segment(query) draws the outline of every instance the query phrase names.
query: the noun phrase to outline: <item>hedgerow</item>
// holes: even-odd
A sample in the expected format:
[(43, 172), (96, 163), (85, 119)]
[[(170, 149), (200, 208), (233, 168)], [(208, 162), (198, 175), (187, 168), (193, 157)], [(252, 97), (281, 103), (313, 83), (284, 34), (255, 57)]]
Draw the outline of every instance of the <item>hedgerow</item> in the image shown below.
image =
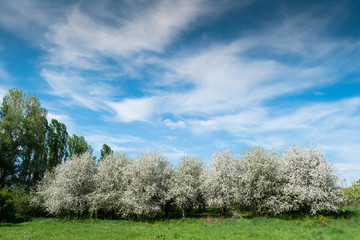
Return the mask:
[(250, 211), (256, 215), (277, 215), (295, 212), (302, 214), (314, 215), (322, 211), (332, 211), (337, 210), (343, 200), (337, 182), (337, 176), (331, 163), (319, 150), (313, 147), (308, 147), (301, 149), (293, 145), (283, 154), (267, 151), (262, 148), (255, 148), (245, 151), (239, 156), (234, 156), (229, 149), (221, 152), (215, 151), (207, 165), (196, 159), (189, 157), (184, 157), (174, 169), (162, 153), (155, 151), (143, 154), (132, 160), (122, 154), (112, 154), (105, 157), (100, 163), (96, 164), (90, 153), (72, 157), (69, 161), (57, 166), (52, 172), (47, 174), (42, 183), (38, 184), (36, 192), (37, 199), (41, 199), (39, 204), (49, 212), (57, 216), (61, 216), (65, 214), (78, 216), (82, 215), (99, 214), (109, 218), (115, 217), (128, 218), (134, 216), (145, 218), (167, 214), (171, 211), (181, 211), (183, 217), (193, 209), (205, 203), (209, 206), (220, 208), (224, 217), (227, 208), (236, 206), (240, 209)]

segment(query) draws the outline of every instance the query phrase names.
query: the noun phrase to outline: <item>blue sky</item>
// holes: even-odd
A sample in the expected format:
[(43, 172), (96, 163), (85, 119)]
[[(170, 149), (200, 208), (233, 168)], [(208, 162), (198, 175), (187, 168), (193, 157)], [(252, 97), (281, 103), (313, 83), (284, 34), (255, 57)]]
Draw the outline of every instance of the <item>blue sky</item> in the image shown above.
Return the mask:
[(11, 88), (18, 88), (36, 95), (48, 111), (48, 119), (55, 118), (67, 125), (69, 133), (83, 135), (96, 151), (97, 156), (104, 142), (117, 151), (123, 151), (132, 156), (153, 149), (164, 152), (174, 164), (184, 155), (197, 156), (207, 160), (213, 151), (229, 148), (235, 153), (241, 153), (243, 149), (253, 146), (262, 146), (272, 150), (285, 151), (293, 142), (302, 148), (308, 144), (317, 146), (334, 162), (340, 175), (348, 179), (360, 179), (360, 3), (356, 1), (256, 1), (205, 1), (199, 0), (165, 1), (78, 1), (4, 0), (0, 2), (0, 98)]

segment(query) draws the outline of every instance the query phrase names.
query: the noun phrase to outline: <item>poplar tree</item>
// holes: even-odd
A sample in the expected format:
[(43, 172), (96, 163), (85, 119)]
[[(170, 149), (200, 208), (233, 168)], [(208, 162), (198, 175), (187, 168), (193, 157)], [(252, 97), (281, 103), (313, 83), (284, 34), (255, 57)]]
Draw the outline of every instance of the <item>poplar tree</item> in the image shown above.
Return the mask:
[(68, 138), (68, 144), (67, 142), (68, 147), (68, 151), (69, 155), (70, 158), (75, 155), (77, 156), (81, 156), (83, 153), (88, 152), (92, 153), (93, 151), (92, 147), (88, 144), (83, 136), (78, 136), (74, 134)]
[(24, 94), (21, 90), (11, 89), (4, 97), (2, 103), (0, 113), (0, 138), (1, 142), (0, 147), (0, 184), (3, 186), (10, 183), (16, 178), (16, 182), (27, 185), (32, 185), (42, 177), (47, 167), (47, 156), (46, 145), (48, 126), (46, 116), (47, 112), (45, 108), (42, 108), (40, 102), (35, 95)]
[(55, 119), (52, 119), (49, 127), (48, 142), (48, 170), (50, 170), (62, 162), (66, 159), (68, 155), (67, 148), (68, 135), (65, 124), (59, 122)]
[(103, 160), (106, 156), (109, 156), (113, 154), (113, 152), (111, 148), (111, 147), (106, 144), (103, 144), (102, 148), (100, 152), (101, 155), (99, 161)]

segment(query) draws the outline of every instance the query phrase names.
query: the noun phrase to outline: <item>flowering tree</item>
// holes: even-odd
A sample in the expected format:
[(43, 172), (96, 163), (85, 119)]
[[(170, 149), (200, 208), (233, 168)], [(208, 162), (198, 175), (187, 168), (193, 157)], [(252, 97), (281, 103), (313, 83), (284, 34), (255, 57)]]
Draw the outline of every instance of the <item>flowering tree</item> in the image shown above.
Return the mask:
[(175, 204), (182, 210), (182, 217), (185, 218), (185, 214), (187, 209), (191, 209), (198, 204), (198, 200), (201, 194), (201, 182), (200, 178), (202, 171), (202, 162), (197, 159), (188, 157), (183, 157), (179, 165), (175, 168), (175, 172), (171, 180), (171, 185), (169, 193), (169, 197), (174, 200)]
[(124, 210), (123, 195), (126, 189), (129, 184), (129, 180), (126, 174), (131, 164), (130, 158), (127, 158), (125, 154), (112, 154), (107, 156), (97, 165), (97, 172), (94, 177), (95, 185), (95, 190), (92, 196), (92, 210), (96, 212), (102, 211), (109, 214), (111, 218), (114, 213), (120, 213)]
[(256, 214), (265, 214), (270, 213), (275, 214), (281, 212), (281, 204), (278, 197), (281, 185), (280, 177), (278, 169), (278, 154), (271, 152), (267, 152), (262, 148), (255, 148), (245, 151), (240, 159), (236, 161), (235, 168), (235, 175), (234, 180), (236, 184), (234, 189), (234, 193), (236, 197), (236, 201), (245, 207), (249, 208)]
[(164, 209), (168, 193), (171, 171), (169, 163), (161, 153), (154, 151), (149, 154), (145, 153), (138, 157), (127, 171), (127, 178), (131, 180), (129, 185), (124, 194), (124, 201), (128, 213), (148, 217), (154, 214), (158, 214)]
[(339, 187), (337, 186), (338, 178), (332, 165), (317, 148), (308, 146), (304, 149), (300, 149), (293, 145), (286, 152), (283, 158), (282, 165), (282, 174), (285, 180), (284, 191), (285, 202), (288, 210), (298, 210), (303, 213), (315, 214), (319, 211), (324, 209), (331, 210), (336, 210), (337, 206), (341, 199), (340, 196)]
[(215, 151), (212, 155), (211, 161), (206, 172), (205, 171), (204, 187), (207, 201), (209, 205), (216, 206), (220, 207), (222, 216), (225, 216), (226, 209), (233, 201), (233, 158), (232, 154), (230, 150), (226, 150), (221, 152)]
[(43, 198), (43, 204), (47, 211), (53, 214), (59, 215), (63, 213), (75, 213), (79, 216), (90, 208), (90, 201), (89, 196), (94, 190), (95, 184), (94, 177), (96, 170), (94, 160), (89, 152), (87, 152), (79, 157), (75, 155), (68, 161), (57, 166), (52, 174), (48, 174), (47, 180), (45, 177), (43, 184), (39, 185), (37, 193)]

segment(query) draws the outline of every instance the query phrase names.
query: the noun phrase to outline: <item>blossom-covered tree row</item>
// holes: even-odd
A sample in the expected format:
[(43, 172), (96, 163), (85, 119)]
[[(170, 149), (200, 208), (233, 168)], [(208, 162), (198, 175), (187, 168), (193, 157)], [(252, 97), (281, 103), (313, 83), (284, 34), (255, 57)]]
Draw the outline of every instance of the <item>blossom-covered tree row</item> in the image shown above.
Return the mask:
[(60, 164), (52, 171), (47, 173), (43, 181), (37, 185), (36, 196), (32, 201), (54, 215), (63, 215), (98, 214), (110, 218), (114, 216), (126, 218), (137, 216), (145, 217), (165, 215), (179, 210), (184, 218), (192, 209), (200, 209), (206, 206), (219, 207), (223, 216), (229, 207), (239, 207), (240, 209), (252, 211), (255, 215), (274, 215), (295, 211), (300, 213), (313, 215), (323, 210), (336, 210), (341, 202), (340, 190), (337, 184), (338, 179), (331, 164), (318, 149), (309, 146), (304, 149), (300, 149), (294, 145), (282, 154), (267, 151), (262, 148), (255, 148), (245, 151), (239, 156), (234, 156), (229, 149), (221, 152), (215, 151), (208, 164), (204, 164), (200, 159), (185, 157), (173, 168), (167, 159), (162, 153), (155, 151), (143, 154), (132, 160), (123, 154), (114, 154), (108, 155), (96, 165), (90, 153), (79, 156), (74, 156), (68, 161)]

